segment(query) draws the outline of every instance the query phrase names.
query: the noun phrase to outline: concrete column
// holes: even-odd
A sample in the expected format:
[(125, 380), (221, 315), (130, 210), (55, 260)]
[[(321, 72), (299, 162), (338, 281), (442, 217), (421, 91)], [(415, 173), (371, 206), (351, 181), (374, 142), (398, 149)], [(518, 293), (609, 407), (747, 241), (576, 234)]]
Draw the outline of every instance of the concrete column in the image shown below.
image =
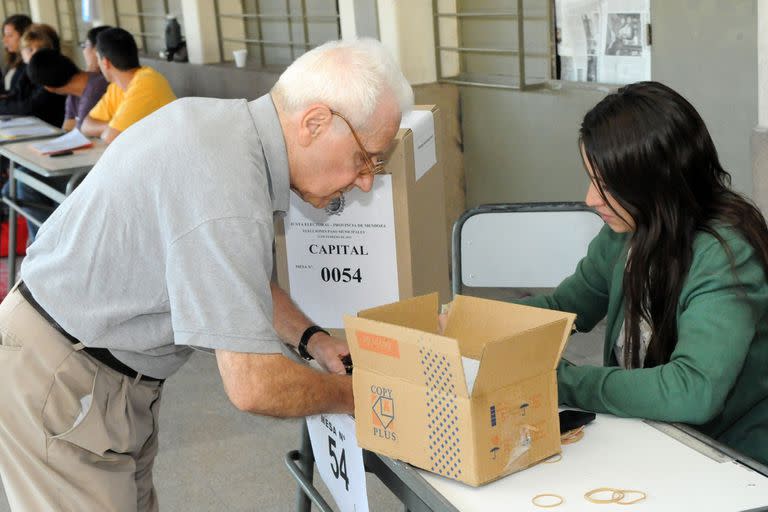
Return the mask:
[(413, 84), (434, 83), (437, 78), (435, 60), (434, 29), (434, 21), (431, 0), (414, 0), (407, 2), (395, 0), (378, 0), (378, 7), (379, 29), (380, 39), (391, 51), (399, 63), (407, 79)]
[(758, 90), (758, 125), (753, 131), (751, 143), (753, 171), (754, 199), (762, 211), (764, 215), (768, 216), (768, 0), (757, 0), (757, 20)]
[(757, 18), (758, 58), (758, 124), (764, 127), (768, 127), (768, 0), (758, 0), (757, 6), (758, 14)]
[(339, 8), (341, 30), (342, 38), (347, 39), (357, 37), (369, 37), (378, 39), (379, 35), (378, 12), (377, 11), (376, 0), (339, 0), (338, 4)]
[(197, 64), (214, 63), (220, 61), (220, 52), (214, 3), (209, 0), (182, 0), (182, 10), (186, 43), (190, 62)]

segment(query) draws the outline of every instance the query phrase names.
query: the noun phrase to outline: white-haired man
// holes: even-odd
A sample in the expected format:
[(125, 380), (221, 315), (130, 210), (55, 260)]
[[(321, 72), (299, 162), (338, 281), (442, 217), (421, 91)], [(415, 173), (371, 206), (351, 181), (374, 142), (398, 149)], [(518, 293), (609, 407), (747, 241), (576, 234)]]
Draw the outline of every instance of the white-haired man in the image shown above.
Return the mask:
[[(13, 510), (158, 510), (152, 479), (152, 465), (157, 449), (157, 416), (163, 381), (187, 360), (194, 346), (214, 350), (226, 395), (239, 410), (282, 417), (354, 410), (351, 383), (338, 356), (348, 354), (345, 343), (316, 328), (269, 279), (272, 273), (273, 215), (289, 208), (289, 187), (318, 208), (354, 186), (368, 191), (399, 126), (401, 113), (412, 106), (412, 89), (380, 43), (370, 40), (328, 43), (303, 55), (283, 73), (271, 94), (255, 100), (180, 99), (127, 129), (109, 148), (87, 178), (45, 223), (21, 268), (21, 282), (0, 305), (0, 397), (0, 472)], [(281, 338), (319, 361), (330, 373), (320, 373), (283, 356)]]

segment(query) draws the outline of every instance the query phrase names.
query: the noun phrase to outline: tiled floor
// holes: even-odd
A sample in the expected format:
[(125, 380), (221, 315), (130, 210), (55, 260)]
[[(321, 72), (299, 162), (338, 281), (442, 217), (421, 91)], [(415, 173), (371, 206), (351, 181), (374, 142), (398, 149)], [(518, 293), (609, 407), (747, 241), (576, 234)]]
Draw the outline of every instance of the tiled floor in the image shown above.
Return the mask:
[[(163, 512), (251, 511), (286, 511), (295, 509), (296, 487), (283, 462), (284, 454), (300, 445), (300, 420), (279, 420), (240, 413), (230, 404), (223, 391), (214, 357), (205, 353), (196, 353), (180, 372), (166, 382), (161, 413), (160, 448), (154, 478)], [(576, 335), (569, 343), (566, 356), (575, 363), (600, 363), (602, 333), (599, 329), (591, 335)], [(403, 510), (398, 501), (376, 478), (369, 475), (368, 486), (371, 511)], [(4, 496), (0, 491), (0, 512), (10, 511)]]

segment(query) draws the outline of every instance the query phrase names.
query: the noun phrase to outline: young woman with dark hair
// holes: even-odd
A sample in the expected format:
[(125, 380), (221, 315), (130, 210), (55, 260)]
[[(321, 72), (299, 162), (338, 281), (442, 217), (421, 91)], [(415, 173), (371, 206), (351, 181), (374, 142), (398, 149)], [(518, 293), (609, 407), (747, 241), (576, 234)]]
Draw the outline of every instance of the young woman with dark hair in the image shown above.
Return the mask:
[(20, 14), (10, 16), (4, 20), (2, 27), (2, 33), (3, 45), (6, 51), (6, 65), (3, 71), (4, 75), (3, 86), (2, 90), (7, 91), (12, 91), (19, 77), (18, 71), (24, 66), (20, 52), (20, 44), (21, 38), (26, 29), (33, 23), (29, 16)]
[(64, 98), (48, 91), (42, 86), (32, 83), (28, 75), (26, 65), (37, 50), (44, 49), (51, 49), (58, 52), (60, 48), (59, 36), (51, 26), (44, 24), (30, 24), (20, 39), (19, 50), (24, 65), (17, 72), (17, 79), (14, 79), (14, 88), (0, 98), (0, 114), (7, 115), (22, 115), (35, 116), (55, 126), (61, 126), (64, 116)]
[(94, 27), (87, 32), (85, 41), (81, 45), (82, 52), (86, 67), (85, 71), (90, 72), (101, 72), (98, 63), (98, 56), (96, 50), (97, 40), (98, 34), (113, 27), (103, 25), (102, 26)]
[(607, 320), (603, 366), (575, 366), (563, 361), (558, 369), (560, 403), (615, 415), (686, 423), (763, 463), (768, 463), (768, 234), (765, 219), (752, 203), (730, 188), (730, 175), (723, 169), (706, 126), (692, 105), (672, 89), (654, 81), (627, 85), (600, 101), (583, 119), (578, 146), (591, 182), (585, 200), (606, 222), (573, 275), (562, 282), (551, 295), (523, 300), (530, 305), (575, 312), (579, 331), (590, 331), (604, 316)]
[[(32, 57), (38, 50), (47, 49), (58, 53), (60, 49), (60, 39), (54, 28), (46, 24), (31, 24), (26, 29), (20, 40), (19, 49), (24, 65), (17, 73), (19, 75), (14, 87), (9, 93), (0, 98), (0, 114), (34, 116), (54, 126), (61, 126), (64, 118), (65, 97), (46, 90), (44, 86), (33, 83), (30, 79), (27, 65)], [(16, 182), (16, 199), (25, 206), (25, 210), (39, 220), (45, 220), (56, 206), (55, 202), (40, 192), (35, 190), (20, 182)], [(62, 188), (67, 180), (63, 177), (43, 178), (47, 184)], [(27, 223), (28, 243), (33, 242), (38, 228), (32, 223)], [(1, 191), (3, 196), (8, 197), (10, 183), (6, 182)]]

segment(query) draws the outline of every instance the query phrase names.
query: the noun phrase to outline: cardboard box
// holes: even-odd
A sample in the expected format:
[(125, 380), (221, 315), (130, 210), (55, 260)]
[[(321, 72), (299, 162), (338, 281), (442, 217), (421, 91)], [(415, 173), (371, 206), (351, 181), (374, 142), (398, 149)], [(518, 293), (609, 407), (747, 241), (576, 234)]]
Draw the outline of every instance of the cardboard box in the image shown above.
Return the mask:
[[(442, 302), (450, 301), (450, 268), (448, 235), (443, 228), (445, 221), (445, 179), (443, 167), (446, 157), (443, 153), (445, 131), (442, 127), (442, 114), (435, 105), (421, 105), (414, 108), (419, 111), (431, 112), (435, 128), (436, 163), (423, 173), (418, 173), (415, 160), (416, 144), (414, 132), (410, 129), (400, 128), (386, 164), (385, 175), (391, 176), (392, 198), (390, 204), (370, 203), (369, 208), (380, 210), (388, 209), (393, 213), (394, 233), (391, 242), (396, 261), (392, 263), (392, 272), (377, 267), (371, 271), (363, 269), (361, 282), (318, 282), (311, 289), (291, 281), (285, 219), (278, 217), (275, 221), (275, 266), (278, 284), (289, 293), (300, 308), (312, 319), (338, 336), (344, 337), (344, 316), (369, 307), (398, 299), (390, 297), (377, 300), (378, 289), (367, 281), (366, 275), (384, 272), (388, 280), (396, 282), (397, 296), (400, 300), (435, 291), (439, 292)], [(328, 243), (366, 245), (366, 235), (356, 235), (350, 240), (339, 234), (338, 241), (333, 241), (336, 234), (323, 233), (317, 244)], [(352, 269), (352, 273), (369, 257), (338, 255), (333, 266)], [(361, 294), (369, 302), (339, 308), (339, 298), (350, 299), (352, 285), (362, 289)], [(353, 224), (360, 222), (348, 210), (341, 215), (323, 217), (318, 223), (328, 225), (338, 222)], [(313, 308), (332, 312), (334, 317), (331, 322), (323, 321), (311, 313)], [(319, 277), (322, 265), (310, 263), (302, 266)], [(314, 300), (307, 297), (319, 295), (336, 300)], [(367, 229), (360, 224), (350, 229), (363, 232)], [(311, 239), (304, 246), (310, 248)]]
[[(353, 382), (357, 440), (363, 448), (402, 460), (444, 476), (477, 486), (530, 466), (560, 451), (556, 369), (575, 319), (575, 314), (456, 295), (451, 307), (444, 335), (438, 334), (438, 295), (431, 294), (360, 312), (358, 317), (345, 316), (346, 333), (354, 364)], [(479, 366), (473, 386), (471, 373)]]

